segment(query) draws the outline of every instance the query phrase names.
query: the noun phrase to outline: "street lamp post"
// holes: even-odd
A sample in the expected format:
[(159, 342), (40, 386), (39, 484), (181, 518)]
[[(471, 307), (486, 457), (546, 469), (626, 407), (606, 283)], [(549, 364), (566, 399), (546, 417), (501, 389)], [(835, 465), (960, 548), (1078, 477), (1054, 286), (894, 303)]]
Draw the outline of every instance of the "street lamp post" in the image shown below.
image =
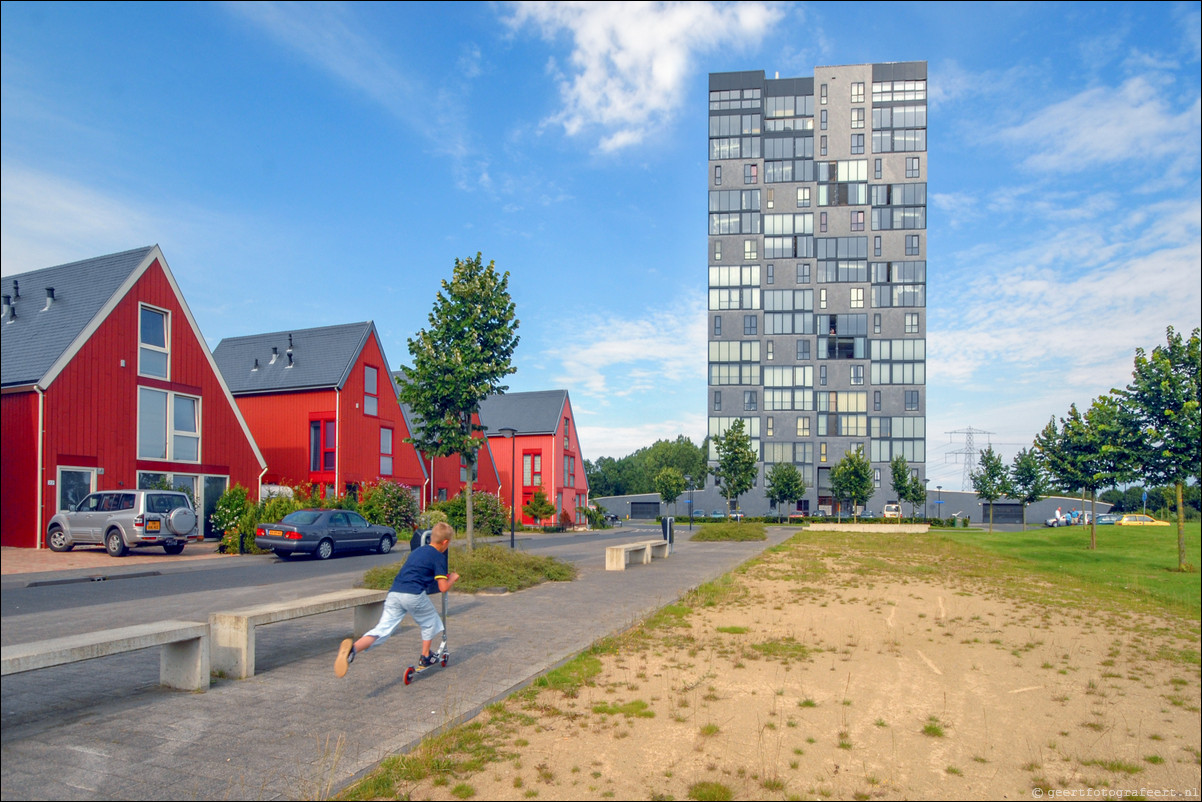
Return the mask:
[(942, 507), (941, 492), (942, 486), (937, 484), (937, 501), (936, 501), (938, 517), (942, 520)]
[(500, 433), (508, 440), (511, 450), (511, 550), (515, 550), (515, 518), (516, 502), (515, 498), (516, 490), (516, 429), (509, 427), (499, 428)]
[(689, 502), (689, 531), (692, 531), (693, 516), (694, 512), (693, 507), (693, 492), (692, 477), (687, 475), (683, 478), (685, 478), (690, 495)]
[(929, 483), (929, 478), (923, 478), (924, 486), (924, 521), (928, 520), (927, 519), (927, 487)]

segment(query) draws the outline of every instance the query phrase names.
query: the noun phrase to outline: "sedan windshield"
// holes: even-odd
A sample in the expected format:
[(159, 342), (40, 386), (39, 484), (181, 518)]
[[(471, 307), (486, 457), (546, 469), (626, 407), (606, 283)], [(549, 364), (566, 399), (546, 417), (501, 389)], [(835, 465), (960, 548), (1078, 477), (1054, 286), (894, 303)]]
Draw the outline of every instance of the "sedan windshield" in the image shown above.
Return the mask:
[(304, 510), (291, 513), (284, 517), (281, 522), (285, 524), (300, 525), (309, 525), (315, 523), (323, 513), (321, 511), (307, 510)]

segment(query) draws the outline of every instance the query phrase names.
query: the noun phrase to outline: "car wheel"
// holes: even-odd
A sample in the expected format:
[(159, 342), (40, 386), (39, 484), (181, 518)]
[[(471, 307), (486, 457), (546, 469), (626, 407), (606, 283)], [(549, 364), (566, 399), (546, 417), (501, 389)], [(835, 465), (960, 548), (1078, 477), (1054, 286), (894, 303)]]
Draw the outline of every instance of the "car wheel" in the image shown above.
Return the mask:
[(122, 557), (127, 554), (128, 548), (124, 542), (121, 531), (114, 529), (109, 531), (105, 538), (105, 547), (109, 554), (114, 557)]
[(49, 531), (47, 542), (48, 546), (52, 551), (59, 552), (65, 552), (73, 549), (74, 543), (70, 540), (62, 529), (57, 526)]
[(390, 536), (385, 535), (380, 540), (377, 549), (380, 554), (386, 554), (390, 552), (394, 543)]
[(273, 551), (275, 555), (283, 560), (287, 560), (292, 556), (293, 552), (288, 551), (279, 549), (274, 549)]
[(327, 538), (320, 541), (314, 553), (316, 558), (320, 560), (325, 560), (330, 558), (334, 551), (333, 541)]
[(178, 555), (182, 553), (185, 547), (185, 544), (175, 544), (173, 545), (163, 545), (163, 548), (166, 554), (171, 555)]

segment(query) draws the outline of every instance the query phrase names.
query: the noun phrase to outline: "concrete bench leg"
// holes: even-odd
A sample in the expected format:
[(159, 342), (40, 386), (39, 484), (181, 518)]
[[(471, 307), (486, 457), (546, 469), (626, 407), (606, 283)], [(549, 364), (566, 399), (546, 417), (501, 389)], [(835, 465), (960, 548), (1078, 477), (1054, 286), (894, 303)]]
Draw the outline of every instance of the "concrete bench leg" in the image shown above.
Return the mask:
[(204, 691), (210, 687), (210, 652), (208, 638), (202, 638), (163, 644), (160, 657), (160, 685), (183, 690)]
[(354, 618), (353, 635), (357, 639), (376, 626), (383, 612), (385, 602), (379, 602), (365, 603), (354, 608)]
[(213, 669), (222, 673), (229, 678), (242, 679), (253, 676), (255, 667), (254, 663), (255, 647), (255, 627), (244, 617), (213, 614), (210, 619), (212, 646), (211, 660)]
[(652, 550), (650, 546), (645, 546), (642, 550), (642, 564), (647, 565), (651, 563), (652, 559)]

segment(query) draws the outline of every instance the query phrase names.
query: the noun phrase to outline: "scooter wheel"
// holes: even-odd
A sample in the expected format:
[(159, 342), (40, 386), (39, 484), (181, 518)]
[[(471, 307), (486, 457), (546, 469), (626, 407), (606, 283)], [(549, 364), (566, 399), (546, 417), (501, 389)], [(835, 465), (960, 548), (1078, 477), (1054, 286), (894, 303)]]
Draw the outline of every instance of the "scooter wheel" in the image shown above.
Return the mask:
[(406, 686), (410, 684), (415, 671), (414, 667), (410, 666), (405, 670), (403, 681)]
[(447, 665), (449, 657), (449, 655), (445, 654), (442, 657), (441, 662), (441, 666), (445, 668)]

